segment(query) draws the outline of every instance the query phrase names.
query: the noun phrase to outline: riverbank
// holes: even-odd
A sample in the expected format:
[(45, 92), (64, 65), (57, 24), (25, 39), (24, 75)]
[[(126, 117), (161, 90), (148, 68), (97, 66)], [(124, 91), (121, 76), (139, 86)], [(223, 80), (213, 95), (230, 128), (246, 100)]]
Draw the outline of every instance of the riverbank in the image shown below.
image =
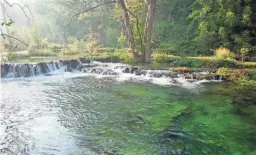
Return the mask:
[[(135, 66), (140, 66), (148, 68), (164, 69), (172, 71), (182, 72), (187, 72), (186, 75), (187, 78), (197, 78), (201, 79), (205, 78), (208, 79), (212, 77), (212, 74), (223, 77), (223, 79), (247, 86), (256, 86), (256, 62), (244, 62), (233, 60), (221, 59), (217, 59), (214, 57), (186, 57), (174, 56), (162, 53), (156, 53), (152, 54), (152, 63), (150, 64), (136, 63), (132, 61), (132, 55), (125, 50), (115, 50), (113, 53), (113, 50), (104, 50), (93, 53), (89, 53), (74, 55), (67, 55), (51, 56), (43, 57), (37, 56), (23, 57), (24, 53), (20, 54), (17, 54), (13, 60), (8, 63), (18, 63), (25, 64), (30, 63), (49, 62), (57, 60), (75, 60), (79, 59), (94, 60), (104, 62), (121, 62)], [(207, 72), (207, 74), (198, 77), (198, 75), (194, 75), (193, 72)]]

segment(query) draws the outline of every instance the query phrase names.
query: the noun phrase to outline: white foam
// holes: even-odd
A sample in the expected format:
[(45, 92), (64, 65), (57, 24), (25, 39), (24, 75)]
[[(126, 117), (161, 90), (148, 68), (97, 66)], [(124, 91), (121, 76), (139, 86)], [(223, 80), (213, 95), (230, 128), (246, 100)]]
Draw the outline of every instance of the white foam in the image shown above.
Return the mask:
[[(165, 76), (159, 77), (154, 77), (149, 74), (153, 72), (155, 73), (168, 72), (170, 71), (162, 70), (149, 70), (145, 71), (147, 75), (137, 75), (129, 73), (123, 73), (123, 69), (126, 67), (131, 67), (130, 65), (118, 63), (105, 63), (94, 61), (89, 64), (96, 65), (96, 67), (92, 67), (90, 70), (94, 68), (95, 69), (100, 69), (105, 71), (110, 70), (116, 73), (116, 75), (105, 75), (102, 73), (95, 74), (97, 73), (83, 72), (76, 71), (70, 72), (65, 72), (66, 66), (62, 66), (59, 64), (60, 69), (58, 69), (53, 65), (52, 65), (48, 67), (52, 70), (48, 74), (54, 76), (37, 76), (26, 78), (27, 79), (33, 80), (52, 79), (62, 79), (78, 77), (92, 76), (99, 79), (104, 78), (112, 78), (116, 80), (118, 82), (125, 82), (129, 81), (136, 82), (146, 82), (164, 86), (176, 85), (187, 88), (195, 88), (203, 86), (200, 84), (207, 82), (220, 82), (223, 80), (200, 80), (186, 79), (183, 74), (178, 75), (178, 78), (164, 77)], [(209, 74), (208, 72), (204, 72), (201, 74)], [(14, 80), (12, 79), (7, 79), (10, 80)], [(21, 78), (19, 79), (23, 79), (25, 78)]]

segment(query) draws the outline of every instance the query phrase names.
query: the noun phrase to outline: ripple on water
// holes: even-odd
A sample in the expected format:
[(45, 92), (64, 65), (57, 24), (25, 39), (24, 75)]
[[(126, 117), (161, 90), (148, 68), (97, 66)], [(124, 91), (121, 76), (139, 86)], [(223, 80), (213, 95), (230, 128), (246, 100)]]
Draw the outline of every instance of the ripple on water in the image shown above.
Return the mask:
[(198, 82), (198, 87), (191, 87), (191, 89), (185, 89), (178, 86), (169, 85), (164, 87), (147, 83), (137, 83), (130, 80), (118, 82), (112, 78), (96, 78), (85, 76), (76, 76), (81, 74), (72, 73), (67, 77), (63, 77), (59, 75), (48, 77), (40, 77), (16, 80), (6, 80), (1, 83), (1, 131), (0, 139), (2, 153), (7, 154), (87, 154), (91, 155), (96, 154), (184, 154), (231, 154), (238, 153), (243, 154), (256, 152), (252, 147), (255, 142), (247, 137), (255, 135), (255, 124), (247, 123), (252, 121), (251, 112), (246, 115), (249, 118), (242, 118), (235, 114), (230, 92), (222, 94), (225, 90), (220, 91), (220, 89), (225, 89), (221, 83), (202, 85)]

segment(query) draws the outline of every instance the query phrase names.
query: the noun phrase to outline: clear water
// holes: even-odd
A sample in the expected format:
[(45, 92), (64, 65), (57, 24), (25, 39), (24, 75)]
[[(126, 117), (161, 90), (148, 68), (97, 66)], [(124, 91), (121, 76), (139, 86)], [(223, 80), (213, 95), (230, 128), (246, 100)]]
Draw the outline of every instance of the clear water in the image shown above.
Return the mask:
[(40, 77), (16, 79), (6, 79), (1, 81), (1, 133), (0, 138), (1, 148), (1, 154), (86, 154), (90, 155), (97, 154), (145, 155), (158, 154), (165, 155), (169, 154), (218, 155), (239, 154), (252, 155), (256, 154), (256, 117), (255, 92), (238, 92), (233, 85), (228, 83), (209, 83), (199, 84), (195, 87), (184, 87), (169, 85), (165, 86), (144, 82), (133, 82), (116, 80), (110, 77), (98, 78), (87, 76), (80, 76), (80, 73), (65, 73), (65, 76), (56, 75), (48, 77)]

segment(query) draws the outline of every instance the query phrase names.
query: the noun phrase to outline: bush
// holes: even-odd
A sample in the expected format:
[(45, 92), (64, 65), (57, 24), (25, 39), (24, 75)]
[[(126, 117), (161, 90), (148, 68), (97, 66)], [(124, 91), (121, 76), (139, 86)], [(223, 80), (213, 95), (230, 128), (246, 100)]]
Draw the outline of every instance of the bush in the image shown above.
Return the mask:
[(215, 60), (215, 61), (217, 65), (216, 67), (223, 67), (236, 68), (237, 66), (236, 62), (235, 61), (227, 60)]
[(48, 48), (44, 48), (46, 49), (40, 49), (36, 51), (31, 51), (29, 52), (29, 56), (57, 56), (57, 54), (53, 52)]
[(97, 51), (95, 52), (99, 53), (103, 53), (107, 52), (108, 53), (112, 53), (116, 51), (118, 49), (114, 48), (99, 48), (95, 50)]
[(229, 49), (222, 47), (215, 49), (215, 57), (219, 59), (234, 59), (235, 57), (234, 53), (232, 53)]
[(169, 55), (166, 53), (155, 53), (152, 55), (152, 59), (154, 62), (161, 63), (165, 63), (169, 62)]
[(182, 66), (197, 67), (201, 67), (205, 65), (205, 60), (196, 59), (190, 58), (180, 58), (175, 64), (175, 66)]
[(218, 75), (222, 76), (228, 80), (233, 81), (235, 81), (239, 79), (246, 79), (247, 77), (247, 71), (246, 71), (243, 69), (235, 69), (235, 70), (233, 69), (222, 67), (223, 68), (219, 68), (216, 73)]
[(247, 72), (247, 76), (249, 80), (256, 80), (256, 70), (254, 69), (252, 70), (248, 70)]
[(12, 52), (8, 52), (7, 57), (6, 55), (7, 61), (10, 61), (20, 59), (24, 59), (29, 58), (29, 55), (25, 53), (18, 53)]
[(121, 49), (115, 49), (116, 50), (112, 51), (114, 49), (109, 48), (107, 48), (104, 53), (102, 50), (103, 56), (105, 58), (110, 58), (117, 59), (121, 60), (125, 62), (132, 62), (133, 59), (131, 53), (130, 49), (125, 49), (127, 48)]
[(73, 50), (68, 49), (70, 48), (65, 48), (61, 49), (61, 52), (59, 52), (63, 55), (68, 55), (68, 56), (72, 55), (76, 55), (80, 54), (80, 52)]

